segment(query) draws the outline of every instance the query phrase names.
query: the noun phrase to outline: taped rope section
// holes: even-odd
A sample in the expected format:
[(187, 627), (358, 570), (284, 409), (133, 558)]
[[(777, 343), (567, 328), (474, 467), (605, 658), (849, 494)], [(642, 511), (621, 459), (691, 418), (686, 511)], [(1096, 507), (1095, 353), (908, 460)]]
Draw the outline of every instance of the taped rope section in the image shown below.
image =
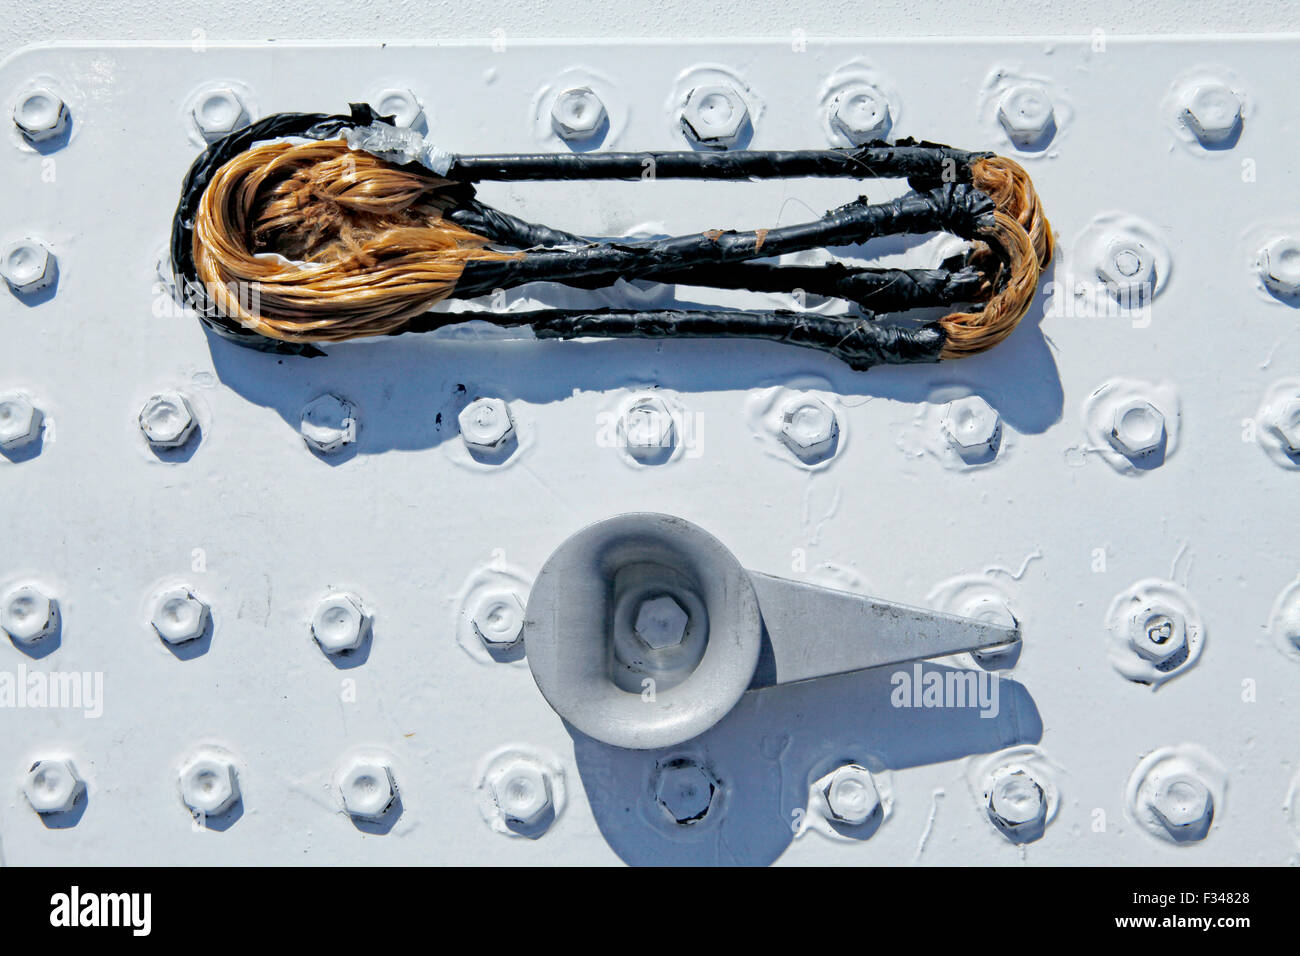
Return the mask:
[[(369, 108), (354, 106), (352, 115), (277, 114), (214, 143), (196, 162), (186, 178), (172, 233), (173, 268), (186, 301), (218, 332), (255, 347), (316, 355), (313, 344), (427, 329), (472, 318), (507, 325), (530, 324), (540, 337), (619, 336), (740, 336), (773, 339), (833, 352), (857, 369), (888, 362), (932, 361), (978, 353), (1005, 339), (1025, 313), (1053, 250), (1050, 228), (1027, 173), (1012, 160), (925, 143), (874, 144), (851, 150), (713, 153), (619, 153), (439, 157), (440, 175), (423, 166), (348, 147), (348, 132), (379, 121)], [(907, 177), (911, 191), (895, 200), (872, 204), (862, 197), (808, 223), (748, 231), (723, 230), (652, 240), (590, 239), (519, 219), (477, 201), (472, 183), (486, 180), (639, 179), (649, 156), (659, 178)], [(798, 312), (553, 310), (530, 313), (430, 313), (430, 308), (448, 297), (468, 298), (541, 280), (592, 289), (622, 278), (763, 292), (800, 291), (852, 301), (863, 314), (834, 316)], [(788, 266), (771, 260), (788, 253), (865, 242), (878, 236), (948, 232), (970, 242), (970, 251), (933, 269), (878, 269), (835, 261), (816, 266)], [(929, 324), (883, 324), (876, 314), (970, 303)]]

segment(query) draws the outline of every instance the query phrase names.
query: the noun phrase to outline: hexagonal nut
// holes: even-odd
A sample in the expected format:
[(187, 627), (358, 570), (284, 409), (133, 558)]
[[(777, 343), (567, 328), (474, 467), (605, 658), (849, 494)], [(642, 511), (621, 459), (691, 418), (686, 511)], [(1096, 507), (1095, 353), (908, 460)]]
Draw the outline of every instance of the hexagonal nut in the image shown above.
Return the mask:
[(1155, 452), (1163, 446), (1166, 438), (1165, 418), (1162, 412), (1146, 399), (1134, 398), (1119, 405), (1115, 411), (1110, 436), (1112, 445), (1123, 454), (1132, 459), (1142, 458)]
[(1300, 394), (1281, 403), (1273, 412), (1266, 424), (1266, 428), (1278, 439), (1283, 449), (1291, 456), (1300, 456)]
[(150, 445), (160, 449), (172, 449), (184, 446), (194, 432), (197, 423), (188, 400), (178, 392), (165, 392), (150, 396), (138, 416), (140, 430)]
[(250, 116), (247, 106), (238, 92), (226, 86), (205, 91), (196, 99), (191, 115), (196, 128), (207, 142), (215, 141), (249, 124)]
[(460, 432), (467, 447), (471, 450), (490, 451), (500, 449), (514, 434), (514, 421), (506, 402), (498, 398), (478, 398), (462, 409), (458, 416)]
[(394, 125), (400, 128), (411, 128), (422, 124), (426, 119), (421, 102), (412, 90), (404, 88), (391, 88), (380, 91), (371, 103), (378, 114), (393, 117)]
[(1003, 831), (1012, 834), (1025, 831), (1043, 823), (1046, 819), (1047, 801), (1042, 787), (1023, 770), (1015, 770), (995, 778), (991, 786), (988, 801), (988, 812), (991, 820)]
[(13, 292), (20, 295), (32, 295), (52, 285), (57, 272), (57, 264), (54, 256), (42, 242), (29, 238), (10, 243), (0, 255), (0, 272)]
[(1203, 146), (1217, 146), (1229, 142), (1239, 133), (1242, 122), (1243, 101), (1238, 94), (1225, 85), (1217, 83), (1209, 83), (1196, 86), (1188, 94), (1184, 102), (1182, 116), (1185, 123)]
[(951, 443), (961, 457), (968, 461), (975, 461), (997, 452), (1000, 443), (1001, 433), (1001, 421), (998, 412), (979, 396), (970, 396), (949, 402), (945, 410), (943, 424), (946, 433)]
[(1171, 773), (1159, 781), (1149, 799), (1148, 806), (1152, 813), (1171, 834), (1190, 837), (1197, 836), (1197, 831), (1208, 827), (1214, 812), (1213, 796), (1205, 782), (1193, 773)]
[(836, 414), (823, 400), (813, 396), (805, 396), (797, 399), (786, 405), (782, 412), (780, 435), (783, 442), (797, 457), (809, 463), (821, 460), (829, 455), (836, 446), (839, 428)]
[(44, 415), (23, 395), (16, 393), (8, 393), (0, 396), (0, 448), (7, 450), (23, 447), (36, 440), (40, 434)]
[(1276, 239), (1261, 250), (1259, 265), (1261, 278), (1267, 287), (1275, 293), (1284, 296), (1293, 296), (1300, 295), (1300, 240), (1294, 237), (1287, 236)]
[(500, 773), (491, 779), (490, 786), (492, 798), (506, 819), (524, 826), (533, 826), (543, 821), (553, 808), (553, 792), (550, 774), (541, 766), (531, 761), (520, 759), (507, 764)]
[(356, 441), (357, 423), (353, 405), (345, 399), (333, 393), (325, 393), (314, 399), (305, 406), (302, 414), (300, 431), (308, 446), (324, 454), (331, 454)]
[(672, 414), (666, 403), (658, 397), (651, 396), (637, 399), (625, 410), (620, 422), (620, 428), (626, 449), (634, 458), (643, 459), (653, 458), (674, 447), (676, 443), (676, 425)]
[(397, 787), (390, 768), (387, 764), (365, 759), (360, 759), (352, 763), (340, 778), (339, 787), (345, 809), (354, 819), (375, 821), (381, 819), (397, 800)]
[(744, 132), (749, 120), (748, 106), (738, 92), (731, 86), (718, 84), (696, 87), (688, 93), (681, 115), (681, 126), (688, 139), (701, 146), (714, 149), (727, 149), (737, 144)]
[(871, 142), (885, 140), (892, 125), (891, 109), (887, 98), (881, 90), (869, 84), (863, 84), (839, 93), (832, 102), (830, 109), (830, 121), (833, 128), (853, 144), (859, 146)]
[(34, 810), (40, 814), (62, 813), (72, 810), (86, 785), (70, 760), (58, 758), (40, 760), (33, 764), (24, 778), (23, 787), (26, 798)]
[(685, 637), (690, 616), (671, 595), (662, 594), (643, 600), (638, 609), (633, 632), (646, 645), (657, 650), (680, 645)]
[[(1017, 627), (1019, 623), (1010, 607), (1004, 598), (986, 593), (962, 606), (960, 615), (982, 622), (1010, 628)], [(1022, 641), (1013, 641), (1008, 643), (984, 647), (972, 651), (972, 656), (980, 665), (990, 669), (1002, 666), (1012, 666), (1022, 646)]]
[(870, 771), (856, 763), (840, 767), (823, 779), (821, 789), (831, 816), (838, 822), (855, 826), (864, 824), (876, 814), (880, 806), (878, 792)]
[(1012, 142), (1019, 147), (1033, 147), (1053, 135), (1055, 128), (1054, 108), (1048, 91), (1039, 84), (1024, 83), (1016, 85), (1007, 90), (1000, 99), (997, 113), (999, 122)]
[(12, 116), (15, 125), (26, 139), (33, 143), (45, 142), (63, 135), (70, 120), (70, 113), (66, 104), (57, 94), (44, 87), (35, 87), (22, 93), (15, 104)]
[(1137, 305), (1149, 300), (1154, 294), (1157, 278), (1155, 255), (1146, 245), (1134, 237), (1120, 236), (1111, 240), (1102, 259), (1097, 266), (1097, 274), (1110, 292), (1122, 305)]
[(474, 610), (471, 623), (475, 632), (485, 645), (499, 649), (509, 647), (518, 643), (522, 635), (526, 607), (514, 591), (488, 591), (480, 598)]
[(352, 594), (337, 592), (328, 596), (319, 603), (313, 615), (311, 627), (313, 637), (326, 654), (332, 655), (355, 650), (360, 647), (365, 637), (368, 621), (359, 599)]
[(240, 794), (236, 767), (229, 759), (215, 755), (205, 755), (195, 757), (182, 767), (179, 773), (179, 785), (182, 799), (192, 813), (215, 817), (229, 810), (239, 798)]
[(720, 785), (710, 772), (691, 758), (679, 758), (660, 767), (655, 784), (655, 797), (662, 812), (674, 823), (680, 825), (693, 825), (703, 820), (711, 809)]
[(14, 642), (25, 645), (34, 644), (51, 634), (58, 625), (59, 613), (57, 601), (49, 597), (33, 586), (22, 586), (8, 594), (0, 606), (0, 626)]
[(581, 141), (590, 139), (599, 133), (607, 121), (607, 113), (603, 102), (590, 88), (582, 87), (562, 91), (556, 98), (552, 106), (551, 115), (553, 128), (560, 137), (568, 141)]
[(167, 590), (161, 594), (155, 604), (151, 623), (158, 636), (168, 644), (178, 645), (203, 637), (210, 620), (210, 607), (187, 588), (180, 587)]
[(1157, 602), (1135, 608), (1129, 618), (1128, 639), (1130, 646), (1143, 657), (1155, 663), (1162, 663), (1173, 658), (1185, 649), (1187, 642), (1185, 615), (1180, 611), (1161, 602)]

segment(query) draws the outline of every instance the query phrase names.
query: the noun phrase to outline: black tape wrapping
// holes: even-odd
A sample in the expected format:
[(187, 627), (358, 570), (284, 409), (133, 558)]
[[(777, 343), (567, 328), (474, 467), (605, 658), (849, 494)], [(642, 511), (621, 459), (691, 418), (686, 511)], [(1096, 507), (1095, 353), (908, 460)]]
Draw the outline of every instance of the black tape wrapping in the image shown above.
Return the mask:
[[(969, 179), (971, 161), (988, 155), (910, 140), (839, 150), (714, 153), (593, 153), (455, 157), (447, 177), (467, 183), (450, 218), (492, 240), (531, 250), (519, 260), (468, 262), (457, 287), (457, 297), (469, 297), (540, 280), (591, 288), (608, 285), (620, 278), (767, 291), (801, 289), (812, 294), (838, 296), (879, 312), (969, 299), (983, 281), (975, 269), (899, 270), (853, 269), (839, 263), (799, 268), (752, 261), (813, 247), (859, 243), (880, 235), (945, 231), (969, 238), (992, 217), (993, 201), (959, 179)], [(475, 201), (470, 183), (494, 179), (644, 179), (649, 160), (656, 178), (740, 179), (805, 176), (906, 176), (919, 191), (873, 206), (860, 197), (816, 221), (757, 233), (729, 231), (636, 242), (592, 241), (549, 227), (528, 223)], [(474, 317), (503, 325), (531, 324), (540, 338), (617, 337), (755, 337), (829, 351), (857, 370), (877, 364), (937, 361), (944, 337), (938, 326), (882, 326), (871, 317), (836, 317), (784, 311), (666, 310), (651, 312), (549, 309), (526, 313), (430, 313), (409, 325), (415, 332)], [(347, 129), (384, 119), (366, 104), (351, 104), (351, 114), (282, 113), (269, 116), (213, 143), (193, 164), (184, 180), (171, 237), (172, 266), (182, 298), (213, 331), (244, 346), (272, 352), (310, 356), (325, 354), (313, 344), (276, 341), (243, 328), (236, 319), (221, 314), (198, 281), (192, 254), (194, 218), (204, 190), (220, 166), (258, 142), (292, 137), (334, 139)]]

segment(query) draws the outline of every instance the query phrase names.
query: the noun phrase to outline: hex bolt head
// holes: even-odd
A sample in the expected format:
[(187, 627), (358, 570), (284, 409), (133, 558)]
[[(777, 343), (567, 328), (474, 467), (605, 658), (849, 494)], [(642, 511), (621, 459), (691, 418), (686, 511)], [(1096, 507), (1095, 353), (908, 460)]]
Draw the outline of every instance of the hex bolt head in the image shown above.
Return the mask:
[(693, 825), (703, 820), (713, 805), (717, 791), (720, 785), (710, 772), (691, 758), (680, 758), (660, 767), (655, 784), (655, 797), (661, 809), (673, 823), (680, 825)]
[(0, 256), (0, 272), (13, 292), (19, 295), (31, 295), (51, 286), (56, 274), (56, 259), (44, 244), (34, 239), (26, 238), (9, 244)]
[(139, 426), (146, 440), (153, 446), (160, 449), (172, 449), (181, 447), (188, 441), (196, 426), (192, 408), (184, 396), (175, 392), (165, 392), (151, 396), (138, 415)]
[(1185, 100), (1182, 115), (1186, 124), (1203, 146), (1210, 147), (1223, 144), (1233, 139), (1241, 129), (1243, 104), (1239, 95), (1223, 84), (1211, 83), (1198, 86), (1191, 90)]
[(1047, 802), (1043, 789), (1035, 780), (1022, 770), (1016, 770), (998, 777), (991, 786), (988, 801), (988, 812), (991, 819), (1000, 829), (1010, 834), (1025, 831), (1045, 821), (1047, 810)]
[(24, 777), (23, 787), (26, 798), (34, 810), (40, 814), (60, 813), (72, 810), (86, 785), (69, 760), (56, 758), (36, 761)]
[(1300, 394), (1282, 403), (1274, 412), (1264, 426), (1278, 438), (1284, 450), (1291, 456), (1300, 456)]
[(514, 434), (514, 421), (506, 402), (498, 398), (478, 398), (462, 409), (457, 418), (463, 441), (470, 450), (491, 451), (501, 448)]
[(192, 109), (192, 118), (197, 128), (206, 141), (212, 142), (250, 123), (250, 115), (242, 97), (233, 89), (223, 87), (206, 91), (199, 96)]
[(582, 87), (563, 91), (555, 98), (551, 113), (553, 130), (565, 141), (585, 141), (598, 134), (607, 121), (607, 113), (603, 102), (590, 88)]
[(340, 779), (339, 786), (345, 809), (354, 819), (374, 821), (382, 818), (397, 798), (397, 788), (390, 767), (383, 763), (363, 759), (353, 762)]
[(490, 788), (492, 797), (506, 819), (525, 826), (532, 826), (541, 822), (553, 808), (553, 793), (550, 775), (542, 767), (531, 761), (520, 759), (507, 764), (500, 774), (491, 779)]
[(1190, 773), (1173, 773), (1161, 780), (1150, 797), (1149, 808), (1170, 833), (1176, 835), (1191, 835), (1198, 829), (1206, 826), (1212, 817), (1214, 809), (1213, 797), (1206, 783), (1197, 776)]
[(649, 647), (658, 650), (680, 645), (684, 639), (689, 621), (689, 615), (674, 598), (665, 593), (643, 601), (639, 606), (634, 626), (635, 635)]
[(727, 149), (737, 144), (744, 131), (749, 119), (748, 108), (744, 100), (732, 86), (718, 84), (696, 87), (688, 93), (681, 115), (681, 126), (688, 139), (701, 146), (713, 149)]
[(380, 115), (393, 116), (395, 126), (402, 128), (410, 128), (416, 126), (426, 119), (422, 105), (412, 90), (403, 88), (384, 89), (376, 96), (372, 105)]
[(838, 822), (855, 826), (864, 824), (875, 815), (880, 805), (878, 792), (870, 771), (858, 764), (849, 764), (840, 767), (825, 778), (822, 790), (831, 816)]
[(19, 448), (28, 445), (40, 435), (44, 415), (24, 396), (16, 393), (0, 394), (0, 447), (6, 450)]
[(945, 411), (943, 421), (944, 428), (953, 446), (965, 461), (977, 461), (997, 451), (1001, 436), (1001, 421), (998, 412), (979, 396), (970, 396), (949, 402)]
[(325, 393), (309, 402), (302, 412), (300, 431), (308, 446), (323, 454), (331, 454), (356, 441), (357, 425), (353, 404), (333, 393)]
[(624, 413), (620, 424), (626, 448), (629, 454), (640, 460), (652, 459), (673, 448), (676, 442), (676, 426), (671, 412), (665, 402), (657, 397), (644, 397), (633, 402)]
[(1128, 641), (1138, 654), (1156, 664), (1172, 659), (1185, 649), (1187, 641), (1185, 616), (1182, 612), (1161, 602), (1155, 602), (1138, 608), (1129, 616)]
[(71, 116), (66, 103), (56, 94), (44, 87), (36, 87), (21, 94), (14, 108), (12, 116), (14, 124), (29, 142), (38, 143), (57, 138), (65, 132)]
[(882, 91), (875, 86), (863, 84), (841, 92), (831, 103), (830, 120), (832, 127), (855, 146), (886, 139), (892, 124), (892, 116), (888, 100)]
[(183, 801), (193, 813), (208, 816), (217, 816), (228, 810), (239, 799), (240, 793), (236, 768), (230, 760), (212, 755), (199, 755), (183, 766), (179, 774), (179, 785)]
[(22, 586), (8, 594), (0, 606), (0, 626), (14, 642), (25, 645), (34, 644), (49, 635), (58, 624), (58, 603), (33, 586)]
[(998, 119), (1005, 132), (1014, 144), (1023, 148), (1038, 145), (1053, 134), (1055, 127), (1055, 114), (1050, 96), (1045, 88), (1037, 84), (1026, 83), (1013, 86), (1004, 93), (998, 104)]
[(515, 592), (502, 590), (485, 593), (479, 601), (473, 613), (472, 622), (473, 629), (483, 643), (491, 648), (502, 649), (517, 644), (521, 638), (525, 613), (524, 604)]
[(1097, 274), (1112, 295), (1123, 305), (1137, 305), (1148, 300), (1153, 296), (1157, 279), (1156, 262), (1152, 251), (1142, 242), (1131, 237), (1116, 237), (1109, 242), (1105, 253), (1097, 268)]
[(313, 637), (326, 654), (333, 655), (357, 649), (364, 640), (367, 621), (359, 599), (349, 593), (337, 592), (328, 596), (319, 603), (313, 615), (311, 627)]
[(184, 586), (165, 591), (156, 602), (151, 622), (159, 637), (168, 644), (178, 645), (203, 637), (210, 620), (210, 607)]
[(839, 428), (837, 418), (833, 410), (821, 399), (811, 396), (797, 398), (786, 405), (782, 412), (780, 434), (782, 441), (797, 457), (808, 463), (822, 460), (832, 452), (837, 441)]
[(1289, 236), (1276, 239), (1263, 249), (1260, 256), (1260, 275), (1266, 286), (1276, 294), (1290, 296), (1300, 295), (1300, 239)]
[(1163, 445), (1166, 435), (1164, 414), (1146, 399), (1135, 398), (1125, 402), (1116, 409), (1110, 435), (1112, 446), (1131, 459), (1139, 459), (1156, 451)]

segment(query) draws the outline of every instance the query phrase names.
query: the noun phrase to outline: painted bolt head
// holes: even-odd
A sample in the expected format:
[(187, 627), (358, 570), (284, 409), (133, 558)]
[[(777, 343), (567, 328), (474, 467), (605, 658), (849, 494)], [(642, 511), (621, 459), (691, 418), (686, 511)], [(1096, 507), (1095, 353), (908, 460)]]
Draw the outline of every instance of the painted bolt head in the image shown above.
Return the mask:
[(629, 406), (622, 417), (621, 428), (627, 450), (633, 457), (642, 460), (654, 458), (673, 448), (676, 442), (676, 426), (671, 412), (665, 402), (657, 397), (646, 397), (637, 400)]
[(181, 768), (179, 776), (179, 785), (183, 800), (193, 813), (216, 817), (228, 810), (239, 798), (240, 793), (236, 768), (230, 760), (214, 755), (201, 755), (194, 758)]
[(376, 97), (372, 105), (380, 115), (393, 117), (394, 125), (400, 128), (412, 128), (427, 122), (422, 105), (412, 90), (401, 88), (383, 89)]
[(151, 623), (161, 639), (170, 644), (177, 645), (200, 638), (206, 631), (210, 618), (210, 607), (187, 588), (181, 587), (168, 590), (160, 595), (155, 605)]
[(1148, 660), (1159, 663), (1172, 659), (1186, 648), (1187, 641), (1185, 616), (1181, 611), (1162, 602), (1154, 602), (1135, 609), (1129, 618), (1128, 639), (1133, 649)]
[(848, 764), (839, 768), (825, 778), (822, 790), (831, 816), (839, 822), (856, 826), (865, 823), (875, 815), (879, 807), (879, 796), (871, 772), (860, 765)]
[(1239, 95), (1224, 84), (1211, 83), (1200, 85), (1191, 90), (1185, 101), (1182, 116), (1187, 126), (1202, 145), (1208, 147), (1221, 145), (1230, 141), (1238, 134), (1241, 127), (1243, 103)]
[(1149, 806), (1151, 811), (1170, 833), (1176, 836), (1195, 836), (1197, 831), (1208, 827), (1214, 811), (1213, 797), (1206, 783), (1196, 775), (1189, 773), (1173, 773), (1160, 780), (1151, 795)]
[(685, 636), (689, 620), (688, 614), (674, 598), (665, 593), (643, 601), (639, 606), (634, 626), (635, 635), (649, 647), (659, 650), (680, 645)]
[(339, 786), (345, 809), (354, 819), (375, 820), (381, 819), (397, 799), (397, 789), (390, 767), (384, 763), (365, 759), (355, 761), (348, 767), (340, 779)]
[(520, 759), (506, 765), (500, 774), (493, 778), (490, 785), (492, 797), (506, 819), (527, 826), (535, 825), (543, 820), (553, 807), (553, 791), (549, 773), (542, 767), (531, 761)]
[(70, 117), (68, 107), (58, 95), (43, 87), (36, 87), (21, 94), (13, 110), (13, 122), (27, 140), (33, 143), (44, 142), (61, 136), (66, 130)]
[(1300, 394), (1281, 403), (1275, 410), (1266, 426), (1279, 440), (1284, 450), (1292, 456), (1300, 456)]
[(979, 396), (969, 396), (949, 402), (944, 414), (943, 426), (952, 444), (962, 458), (968, 461), (976, 461), (996, 451), (1000, 443), (1001, 431), (1001, 421), (998, 412)]
[(662, 811), (673, 822), (680, 825), (693, 825), (704, 819), (712, 806), (718, 789), (720, 785), (710, 772), (689, 757), (672, 761), (660, 768), (655, 785), (655, 797)]
[(1047, 801), (1041, 786), (1023, 770), (1014, 770), (999, 777), (992, 783), (988, 800), (988, 813), (995, 824), (1008, 834), (1025, 831), (1044, 822), (1047, 811)]
[(689, 92), (681, 114), (681, 125), (688, 139), (701, 146), (714, 149), (726, 149), (737, 144), (743, 134), (749, 119), (748, 108), (744, 100), (734, 88), (726, 85), (709, 85), (694, 88)]
[(0, 607), (0, 626), (14, 642), (26, 645), (34, 644), (52, 633), (58, 622), (58, 606), (56, 601), (32, 586), (22, 586), (7, 595)]
[(15, 449), (28, 445), (39, 436), (44, 415), (24, 396), (16, 393), (0, 395), (0, 449)]
[(367, 620), (359, 599), (349, 593), (337, 592), (328, 596), (318, 604), (312, 619), (312, 635), (325, 654), (336, 654), (357, 649), (364, 640)]
[(599, 97), (589, 88), (583, 87), (565, 90), (558, 95), (552, 107), (552, 125), (558, 136), (569, 141), (580, 141), (589, 139), (598, 134), (607, 121), (606, 109)]
[(1260, 260), (1260, 274), (1266, 286), (1278, 295), (1289, 296), (1300, 295), (1300, 239), (1288, 236), (1274, 240), (1261, 251)]
[(1137, 305), (1150, 299), (1154, 293), (1157, 277), (1155, 258), (1151, 250), (1143, 243), (1135, 238), (1122, 236), (1111, 240), (1097, 268), (1097, 275), (1102, 279), (1110, 293), (1123, 305)]
[(192, 117), (196, 127), (205, 139), (211, 142), (249, 124), (250, 116), (246, 105), (240, 95), (232, 89), (223, 87), (209, 90), (200, 95), (192, 109)]
[(27, 799), (35, 811), (40, 814), (67, 812), (73, 808), (85, 785), (70, 760), (54, 758), (37, 761), (24, 777), (23, 788)]
[(830, 120), (834, 129), (853, 144), (858, 145), (885, 139), (890, 131), (892, 120), (889, 102), (883, 92), (874, 86), (864, 84), (841, 92), (832, 102)]
[(780, 434), (782, 441), (797, 457), (808, 463), (824, 460), (834, 450), (838, 437), (839, 426), (835, 412), (822, 400), (814, 396), (805, 396), (792, 401), (783, 409)]
[(185, 396), (175, 392), (164, 392), (150, 397), (139, 414), (139, 426), (146, 440), (155, 448), (168, 449), (178, 448), (187, 443), (197, 424), (192, 409)]
[(51, 285), (56, 274), (56, 259), (44, 244), (29, 237), (9, 244), (0, 256), (0, 272), (14, 293), (21, 295), (30, 295), (40, 291)]
[(1014, 144), (1021, 147), (1032, 147), (1051, 137), (1055, 128), (1055, 116), (1052, 101), (1046, 89), (1040, 85), (1026, 83), (1013, 86), (1004, 93), (998, 104), (998, 119), (1004, 130)]
[(518, 595), (512, 591), (500, 590), (485, 593), (474, 609), (472, 623), (475, 632), (486, 645), (495, 648), (503, 648), (515, 645), (521, 639), (525, 612), (524, 606)]
[(1138, 459), (1157, 451), (1164, 443), (1166, 435), (1164, 414), (1150, 402), (1140, 398), (1126, 401), (1116, 409), (1110, 435), (1112, 443), (1116, 449), (1131, 459)]
[(311, 401), (303, 410), (300, 429), (303, 437), (308, 446), (324, 454), (331, 454), (356, 441), (357, 425), (354, 409), (350, 402), (332, 393), (325, 393)]
[(458, 421), (462, 437), (469, 450), (489, 451), (499, 449), (508, 442), (514, 433), (514, 421), (506, 402), (498, 398), (478, 398), (459, 412)]
[[(1016, 627), (1019, 623), (1005, 599), (991, 594), (986, 594), (966, 603), (961, 609), (961, 615), (982, 622), (1008, 627)], [(1017, 656), (1021, 646), (1020, 641), (977, 649), (971, 653), (976, 661), (987, 667), (1014, 663), (1012, 657)]]

